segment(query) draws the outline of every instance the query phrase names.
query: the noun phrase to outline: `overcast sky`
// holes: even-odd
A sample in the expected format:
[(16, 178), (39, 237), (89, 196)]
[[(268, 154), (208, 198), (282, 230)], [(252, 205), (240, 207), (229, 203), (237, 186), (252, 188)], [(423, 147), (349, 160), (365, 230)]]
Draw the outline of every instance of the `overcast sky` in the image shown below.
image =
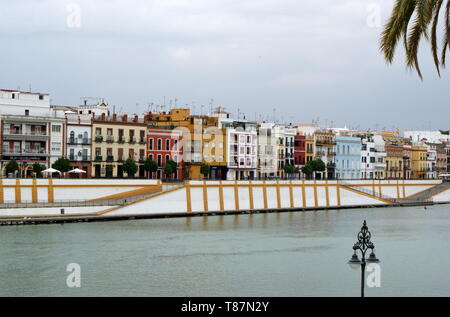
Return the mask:
[(236, 116), (239, 110), (249, 119), (273, 119), (275, 111), (276, 120), (295, 123), (309, 123), (318, 119), (321, 125), (347, 126), (364, 128), (449, 129), (450, 107), (449, 70), (444, 71), (440, 80), (435, 72), (428, 44), (422, 46), (420, 62), (425, 76), (423, 83), (415, 73), (405, 69), (401, 49), (393, 66), (387, 66), (378, 50), (379, 37), (382, 29), (377, 23), (377, 8), (380, 8), (381, 25), (387, 18), (395, 0), (176, 0), (138, 1), (101, 0), (71, 1), (22, 0), (0, 2), (0, 88), (21, 89), (50, 93), (53, 104), (80, 105), (80, 97), (102, 97), (118, 111), (141, 112), (148, 108), (148, 103), (162, 104), (165, 98), (167, 106), (177, 98), (177, 106), (194, 103), (197, 114), (208, 109), (212, 98), (214, 106), (224, 106)]

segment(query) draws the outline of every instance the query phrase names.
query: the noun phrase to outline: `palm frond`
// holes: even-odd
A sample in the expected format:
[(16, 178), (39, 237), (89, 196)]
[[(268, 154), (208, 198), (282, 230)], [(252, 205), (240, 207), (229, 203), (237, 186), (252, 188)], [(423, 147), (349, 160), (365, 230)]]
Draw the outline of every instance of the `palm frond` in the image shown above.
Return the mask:
[(445, 29), (445, 31), (447, 39), (447, 44), (450, 51), (450, 0), (447, 0), (446, 11)]
[(396, 0), (393, 10), (389, 19), (384, 28), (380, 41), (380, 50), (383, 52), (385, 59), (388, 63), (392, 63), (396, 47), (399, 39), (403, 36), (405, 36), (405, 30), (407, 30), (409, 22), (414, 11), (416, 0)]
[(434, 16), (432, 25), (431, 36), (431, 48), (434, 61), (439, 77), (440, 77), (440, 65), (438, 56), (437, 51), (437, 28), (439, 17), (440, 10), (443, 2), (443, 0), (438, 0), (436, 5), (434, 9)]
[(447, 37), (444, 37), (442, 50), (441, 57), (441, 64), (444, 69), (446, 66), (446, 58), (447, 46), (449, 45), (449, 41), (448, 41)]

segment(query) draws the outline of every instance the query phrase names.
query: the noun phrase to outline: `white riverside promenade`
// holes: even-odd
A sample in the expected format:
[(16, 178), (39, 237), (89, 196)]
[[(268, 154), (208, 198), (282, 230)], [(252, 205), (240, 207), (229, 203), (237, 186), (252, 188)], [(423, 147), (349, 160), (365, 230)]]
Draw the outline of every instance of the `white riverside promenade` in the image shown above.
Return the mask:
[[(53, 180), (50, 188), (48, 183), (40, 185), (47, 188), (47, 194), (53, 190), (53, 201), (63, 201), (69, 191), (89, 191), (89, 201), (98, 201), (116, 198), (119, 203), (100, 206), (82, 206), (54, 207), (50, 205), (39, 208), (0, 208), (0, 224), (11, 224), (74, 221), (91, 221), (95, 220), (136, 218), (143, 217), (186, 216), (246, 212), (257, 212), (306, 210), (397, 206), (407, 202), (410, 198), (430, 190), (443, 182), (439, 180), (384, 180), (380, 181), (358, 180), (342, 182), (335, 181), (302, 181), (298, 180), (268, 181), (189, 181), (179, 184), (162, 184), (156, 180), (115, 179), (107, 180), (87, 180), (59, 179)], [(20, 180), (18, 186), (16, 180), (3, 180), (1, 190), (4, 203), (7, 196), (10, 200), (30, 191), (38, 192), (37, 188), (30, 188), (30, 180)], [(427, 203), (450, 201), (450, 192), (448, 188), (427, 199)], [(65, 215), (59, 214), (62, 207)]]

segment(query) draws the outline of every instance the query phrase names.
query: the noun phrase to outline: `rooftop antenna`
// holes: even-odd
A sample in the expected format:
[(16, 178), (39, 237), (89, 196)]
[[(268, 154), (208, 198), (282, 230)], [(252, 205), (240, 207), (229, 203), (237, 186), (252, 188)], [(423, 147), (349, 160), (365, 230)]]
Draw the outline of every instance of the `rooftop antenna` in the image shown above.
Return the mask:
[(211, 99), (210, 106), (210, 113), (212, 113), (212, 108), (214, 100), (215, 99)]

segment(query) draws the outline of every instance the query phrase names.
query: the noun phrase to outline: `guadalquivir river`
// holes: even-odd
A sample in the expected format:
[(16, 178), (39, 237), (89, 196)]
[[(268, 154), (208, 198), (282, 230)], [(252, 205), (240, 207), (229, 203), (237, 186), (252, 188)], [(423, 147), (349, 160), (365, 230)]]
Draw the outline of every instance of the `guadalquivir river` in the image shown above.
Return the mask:
[[(450, 296), (450, 204), (428, 207), (394, 208), (262, 214), (248, 215), (107, 222), (28, 226), (0, 227), (0, 296), (360, 296), (360, 270), (353, 270), (346, 263), (352, 254), (352, 247), (364, 219), (367, 221), (381, 266), (381, 288), (366, 288), (366, 296)], [(69, 263), (78, 263), (81, 267), (81, 288), (67, 288), (66, 281), (68, 274), (66, 268)]]

